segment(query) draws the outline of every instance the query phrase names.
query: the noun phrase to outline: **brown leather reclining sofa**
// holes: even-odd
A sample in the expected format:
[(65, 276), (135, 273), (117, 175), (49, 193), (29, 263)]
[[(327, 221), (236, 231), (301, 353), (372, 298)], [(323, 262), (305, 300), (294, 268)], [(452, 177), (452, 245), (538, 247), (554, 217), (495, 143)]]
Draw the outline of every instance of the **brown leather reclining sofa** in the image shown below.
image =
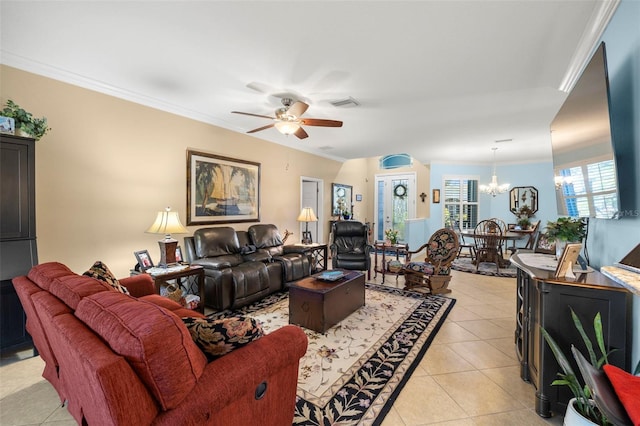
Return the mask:
[(184, 238), (186, 258), (192, 264), (202, 265), (205, 270), (205, 304), (218, 311), (238, 308), (255, 302), (274, 292), (284, 289), (289, 284), (311, 274), (311, 260), (301, 247), (284, 245), (276, 226), (268, 224), (252, 225), (247, 231), (238, 231), (230, 227), (209, 227), (196, 230), (193, 236)]

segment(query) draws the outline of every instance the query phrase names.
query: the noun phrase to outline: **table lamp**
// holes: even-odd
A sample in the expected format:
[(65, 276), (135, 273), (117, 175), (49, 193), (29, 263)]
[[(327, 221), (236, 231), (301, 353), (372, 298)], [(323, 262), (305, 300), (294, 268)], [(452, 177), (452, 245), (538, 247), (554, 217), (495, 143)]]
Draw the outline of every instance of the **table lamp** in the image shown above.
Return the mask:
[(165, 234), (165, 238), (158, 241), (160, 247), (161, 259), (158, 266), (165, 267), (176, 263), (176, 249), (178, 244), (177, 240), (171, 237), (171, 233), (180, 234), (188, 233), (188, 231), (181, 223), (177, 212), (173, 212), (169, 206), (163, 211), (158, 212), (154, 223), (145, 231), (146, 233)]
[(302, 244), (312, 244), (312, 238), (311, 234), (308, 229), (308, 222), (314, 222), (318, 221), (318, 220), (312, 208), (310, 207), (304, 207), (301, 212), (296, 221), (304, 222), (306, 223), (306, 227), (303, 235)]

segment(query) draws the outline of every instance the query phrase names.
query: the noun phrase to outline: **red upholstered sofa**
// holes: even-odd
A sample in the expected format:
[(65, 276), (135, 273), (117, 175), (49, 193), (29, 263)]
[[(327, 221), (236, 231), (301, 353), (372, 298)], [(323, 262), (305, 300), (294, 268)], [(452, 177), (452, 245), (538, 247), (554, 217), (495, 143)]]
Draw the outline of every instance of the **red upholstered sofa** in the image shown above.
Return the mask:
[(151, 278), (145, 275), (122, 279), (121, 284), (127, 287), (131, 295), (121, 293), (104, 283), (89, 277), (77, 275), (60, 263), (46, 263), (33, 267), (27, 276), (17, 277), (13, 282), (27, 315), (27, 328), (45, 364), (43, 375), (56, 389), (62, 401), (67, 401), (69, 411), (79, 424), (100, 425), (250, 425), (290, 425), (293, 419), (299, 360), (306, 351), (307, 339), (303, 331), (296, 326), (286, 326), (209, 363), (192, 339), (180, 317), (201, 315), (154, 293)]

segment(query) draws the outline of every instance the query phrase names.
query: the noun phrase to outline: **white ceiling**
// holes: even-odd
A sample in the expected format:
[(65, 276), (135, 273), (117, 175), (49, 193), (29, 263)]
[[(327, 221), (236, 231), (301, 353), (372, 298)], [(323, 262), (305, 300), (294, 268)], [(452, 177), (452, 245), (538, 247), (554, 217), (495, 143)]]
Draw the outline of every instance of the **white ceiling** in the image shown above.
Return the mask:
[[(1, 1), (1, 21), (1, 61), (5, 64), (241, 132), (269, 124), (268, 120), (229, 113), (236, 110), (271, 116), (280, 103), (278, 96), (287, 92), (311, 104), (304, 117), (343, 120), (343, 128), (305, 127), (310, 137), (304, 140), (282, 135), (274, 128), (253, 134), (259, 138), (338, 159), (350, 159), (405, 152), (422, 162), (491, 163), (495, 140), (512, 139), (497, 150), (498, 162), (551, 160), (549, 125), (567, 95), (558, 89), (568, 70), (579, 68), (589, 55), (616, 2), (592, 0), (538, 1), (534, 0), (474, 1), (115, 1)], [(328, 102), (349, 97), (358, 100), (360, 107), (336, 108)]]

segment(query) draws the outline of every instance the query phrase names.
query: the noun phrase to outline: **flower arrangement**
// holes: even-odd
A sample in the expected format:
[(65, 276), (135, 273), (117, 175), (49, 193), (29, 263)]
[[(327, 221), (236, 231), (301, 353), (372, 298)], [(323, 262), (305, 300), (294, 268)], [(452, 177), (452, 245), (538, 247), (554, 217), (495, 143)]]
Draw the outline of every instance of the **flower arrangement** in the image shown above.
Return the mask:
[(386, 239), (392, 244), (397, 244), (398, 235), (398, 231), (393, 229), (386, 229), (385, 232)]

